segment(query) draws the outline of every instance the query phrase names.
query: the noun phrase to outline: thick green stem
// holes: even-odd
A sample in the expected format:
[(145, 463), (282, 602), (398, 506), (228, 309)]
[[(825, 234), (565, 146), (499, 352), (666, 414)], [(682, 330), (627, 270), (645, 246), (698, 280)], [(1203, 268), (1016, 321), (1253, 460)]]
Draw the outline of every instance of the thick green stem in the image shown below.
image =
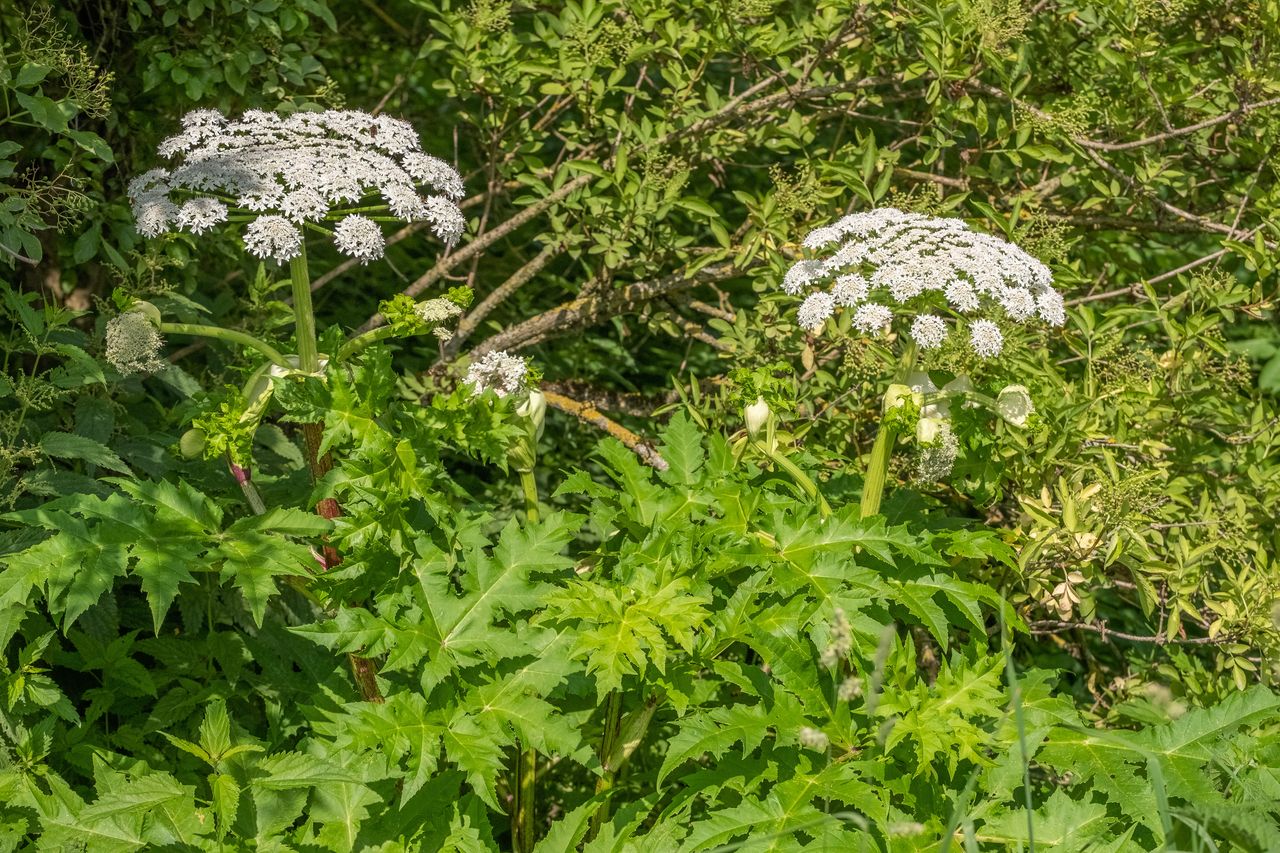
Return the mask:
[[(621, 730), (622, 708), (622, 692), (616, 689), (611, 691), (607, 699), (604, 723), (599, 754), (602, 765), (602, 775), (598, 778), (595, 790), (597, 797), (613, 788), (616, 769), (608, 765), (609, 760), (615, 751), (617, 739)], [(610, 810), (608, 801), (600, 804), (592, 816), (586, 840), (594, 839), (608, 817)]]
[(529, 522), (534, 523), (539, 522), (538, 495), (536, 480), (532, 471), (522, 470), (519, 472), (525, 503), (526, 516)]
[(887, 477), (890, 458), (897, 435), (897, 430), (882, 422), (878, 429), (871, 453), (862, 491), (860, 518), (867, 518), (879, 512)]
[[(897, 436), (897, 430), (888, 424), (883, 414), (871, 453), (863, 488), (860, 510), (860, 518), (867, 518), (879, 512), (885, 488), (890, 459)], [(915, 342), (909, 339), (904, 339), (903, 351), (894, 382), (903, 384), (915, 367), (917, 350)]]
[[(309, 272), (304, 244), (290, 263), (298, 368), (305, 373), (314, 374), (320, 371), (319, 354)], [(364, 700), (376, 703), (384, 702), (376, 679), (377, 669), (373, 661), (355, 653), (347, 653), (355, 682)], [(331, 456), (319, 452), (323, 434), (323, 423), (307, 423), (302, 426), (309, 468), (314, 480), (322, 477), (332, 469)], [(331, 520), (341, 515), (341, 508), (333, 498), (324, 498), (316, 505), (316, 513)], [(340, 556), (331, 545), (323, 545), (322, 552), (326, 568), (332, 568), (340, 563)]]
[(297, 255), (290, 262), (293, 306), (296, 326), (295, 335), (300, 370), (309, 373), (319, 372), (319, 357), (307, 259), (304, 243)]
[(254, 349), (266, 357), (272, 362), (282, 367), (290, 367), (289, 362), (283, 354), (268, 344), (246, 333), (214, 326), (182, 323), (160, 323), (158, 329), (161, 333), (197, 336), (220, 340)]
[[(515, 803), (512, 812), (512, 826), (513, 848), (516, 853), (530, 853), (535, 843), (537, 761), (538, 757), (536, 750), (526, 744), (522, 744), (523, 749), (517, 754), (516, 765)], [(537, 482), (532, 470), (520, 470), (519, 475), (524, 496), (526, 517), (530, 523), (536, 523), (539, 519)]]
[(757, 447), (770, 459), (789, 474), (796, 483), (811, 499), (816, 500), (820, 515), (825, 519), (832, 514), (832, 509), (818, 488), (815, 482), (787, 457), (776, 449), (772, 450), (764, 442), (756, 442)]

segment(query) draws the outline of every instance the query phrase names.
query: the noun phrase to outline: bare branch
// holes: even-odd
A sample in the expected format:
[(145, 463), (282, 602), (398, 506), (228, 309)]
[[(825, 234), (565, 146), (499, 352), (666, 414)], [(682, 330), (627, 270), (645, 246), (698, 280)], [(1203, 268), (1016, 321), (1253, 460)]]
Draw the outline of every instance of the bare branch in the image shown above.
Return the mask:
[(563, 243), (554, 242), (548, 244), (533, 258), (518, 269), (460, 320), (454, 334), (447, 343), (444, 350), (446, 357), (453, 357), (461, 350), (462, 346), (488, 314), (530, 280), (566, 248)]
[(543, 389), (547, 404), (554, 408), (572, 415), (585, 423), (599, 428), (620, 441), (635, 453), (642, 461), (660, 471), (667, 470), (668, 464), (648, 441), (600, 413), (593, 405), (576, 401), (559, 393)]
[[(566, 182), (559, 188), (536, 202), (524, 208), (500, 225), (487, 232), (458, 251), (441, 258), (432, 268), (403, 291), (405, 295), (415, 297), (445, 276), (451, 269), (477, 255), (494, 243), (516, 230), (591, 181), (593, 176), (583, 175)], [(359, 328), (361, 332), (377, 328), (386, 322), (380, 314), (374, 314)]]
[(573, 328), (589, 325), (603, 318), (632, 310), (640, 304), (665, 295), (709, 282), (727, 279), (743, 271), (731, 263), (706, 266), (692, 273), (682, 271), (654, 280), (633, 284), (617, 290), (590, 297), (580, 297), (528, 319), (489, 338), (474, 349), (473, 356), (496, 350), (516, 350), (530, 346)]
[(1170, 640), (1163, 634), (1146, 636), (1117, 631), (1108, 628), (1105, 623), (1087, 623), (1056, 620), (1043, 620), (1029, 623), (1031, 633), (1037, 635), (1060, 633), (1071, 630), (1080, 630), (1099, 634), (1103, 639), (1114, 638), (1134, 642), (1161, 645), (1216, 645), (1235, 641), (1232, 637), (1225, 634), (1218, 637), (1176, 637)]

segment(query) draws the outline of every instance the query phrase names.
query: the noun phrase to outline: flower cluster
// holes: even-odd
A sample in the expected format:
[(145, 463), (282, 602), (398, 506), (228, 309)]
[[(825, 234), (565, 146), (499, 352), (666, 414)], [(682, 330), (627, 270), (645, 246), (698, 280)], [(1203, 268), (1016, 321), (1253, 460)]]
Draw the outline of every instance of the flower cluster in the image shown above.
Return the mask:
[(402, 120), (355, 111), (303, 112), (288, 116), (253, 109), (234, 119), (208, 109), (189, 112), (183, 119), (183, 131), (160, 144), (159, 155), (182, 161), (172, 169), (153, 169), (132, 180), (128, 190), (139, 233), (150, 238), (177, 229), (201, 235), (234, 215), (251, 219), (243, 234), (247, 249), (258, 257), (287, 261), (301, 253), (303, 225), (337, 218), (332, 238), (340, 251), (365, 263), (381, 257), (386, 246), (381, 230), (375, 220), (350, 210), (355, 205), (382, 210), (393, 219), (426, 222), (447, 245), (458, 241), (466, 222), (456, 202), (464, 195), (460, 176), (447, 162), (423, 153), (413, 127)]
[(165, 368), (168, 364), (159, 356), (164, 342), (152, 321), (143, 313), (138, 311), (128, 311), (111, 319), (107, 324), (106, 335), (105, 357), (122, 375), (149, 374), (157, 372)]
[(528, 373), (528, 363), (522, 358), (510, 355), (504, 351), (493, 351), (485, 354), (471, 363), (463, 381), (472, 387), (473, 394), (478, 395), (492, 389), (500, 398), (520, 391), (524, 384)]
[[(923, 350), (939, 347), (950, 333), (945, 314), (969, 318), (981, 313), (994, 316), (996, 310), (1019, 324), (1036, 317), (1056, 327), (1066, 320), (1062, 296), (1051, 287), (1052, 276), (1048, 268), (1016, 246), (998, 238), (970, 230), (963, 220), (936, 218), (887, 207), (846, 216), (833, 224), (812, 230), (802, 245), (813, 252), (835, 248), (825, 258), (799, 260), (786, 272), (782, 287), (790, 295), (807, 294), (796, 315), (800, 326), (818, 328), (841, 307), (854, 310), (852, 326), (863, 333), (876, 334), (890, 326), (896, 313), (906, 313), (913, 318), (908, 334)], [(979, 356), (990, 358), (1000, 354), (1004, 336), (994, 320), (974, 318), (967, 321), (970, 346)], [(830, 278), (830, 287), (819, 289)]]

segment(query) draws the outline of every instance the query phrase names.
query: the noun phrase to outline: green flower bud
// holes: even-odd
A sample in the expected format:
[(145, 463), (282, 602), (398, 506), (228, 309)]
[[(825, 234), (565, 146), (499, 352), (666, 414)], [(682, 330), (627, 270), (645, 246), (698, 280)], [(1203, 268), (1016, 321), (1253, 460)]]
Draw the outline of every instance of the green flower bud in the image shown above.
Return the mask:
[(906, 405), (909, 400), (918, 408), (923, 401), (923, 394), (913, 391), (911, 387), (903, 384), (891, 384), (885, 393), (883, 403), (883, 411), (887, 414), (895, 409)]
[(179, 449), (182, 456), (186, 459), (194, 459), (203, 456), (207, 443), (207, 435), (203, 429), (194, 428), (186, 431), (181, 437), (179, 443)]
[(944, 418), (934, 417), (922, 417), (917, 421), (916, 432), (916, 441), (922, 445), (931, 445), (938, 441), (947, 423)]

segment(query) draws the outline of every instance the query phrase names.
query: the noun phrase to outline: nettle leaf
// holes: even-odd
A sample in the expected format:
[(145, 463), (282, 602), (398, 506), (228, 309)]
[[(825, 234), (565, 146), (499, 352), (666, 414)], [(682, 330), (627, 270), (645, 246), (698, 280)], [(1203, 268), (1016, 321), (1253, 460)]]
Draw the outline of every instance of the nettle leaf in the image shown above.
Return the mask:
[(49, 456), (61, 459), (79, 460), (128, 474), (133, 473), (120, 457), (100, 442), (83, 436), (68, 433), (50, 432), (40, 438), (40, 449)]

